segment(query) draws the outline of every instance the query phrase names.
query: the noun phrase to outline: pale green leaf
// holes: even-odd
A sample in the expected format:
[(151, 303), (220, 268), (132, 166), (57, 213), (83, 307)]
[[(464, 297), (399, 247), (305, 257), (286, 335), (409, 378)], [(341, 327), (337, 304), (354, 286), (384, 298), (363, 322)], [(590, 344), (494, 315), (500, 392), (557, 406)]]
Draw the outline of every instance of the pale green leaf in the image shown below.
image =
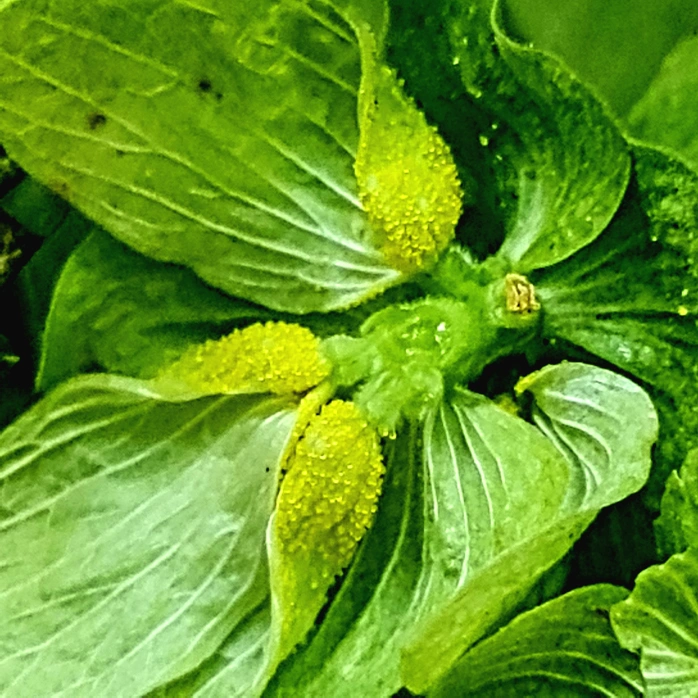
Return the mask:
[(475, 697), (488, 698), (517, 698), (524, 696), (567, 698), (571, 696), (612, 696), (616, 698), (630, 698), (643, 695), (642, 679), (636, 658), (620, 647), (609, 622), (609, 613), (611, 606), (627, 597), (628, 592), (624, 589), (607, 585), (597, 585), (576, 590), (521, 615), (494, 635), (485, 640), (464, 656), (438, 685), (428, 692), (429, 698)]
[[(566, 506), (571, 510), (586, 510), (599, 509), (623, 498), (631, 491), (639, 490), (647, 481), (651, 463), (651, 449), (657, 438), (657, 416), (648, 395), (638, 386), (622, 376), (603, 369), (580, 363), (565, 362), (559, 365), (549, 366), (522, 379), (517, 387), (518, 392), (529, 392), (533, 397), (532, 420), (569, 461), (572, 478), (567, 494)], [(624, 472), (626, 477), (616, 478), (619, 472)], [(603, 480), (606, 484), (601, 490), (598, 485)]]
[(148, 694), (148, 698), (243, 698), (249, 698), (259, 690), (259, 683), (267, 663), (267, 645), (271, 620), (269, 599), (267, 598), (242, 622), (208, 660), (192, 672)]
[(301, 312), (347, 306), (375, 294), (401, 278), (372, 243), (372, 231), (358, 197), (353, 165), (359, 138), (357, 98), (362, 68), (355, 31), (323, 2), (242, 5), (213, 0), (198, 5), (157, 0), (144, 3), (111, 1), (88, 6), (73, 0), (55, 5), (39, 0), (20, 0), (1, 7), (0, 63), (4, 89), (0, 101), (0, 136), (9, 153), (27, 170), (133, 248), (158, 260), (183, 263), (212, 285), (230, 293), (278, 309)]
[(4, 552), (0, 575), (0, 648), (0, 693), (20, 697), (138, 696), (200, 665), (268, 596), (268, 574), (264, 549), (265, 530), (274, 502), (280, 461), (296, 419), (295, 403), (262, 396), (219, 396), (179, 402), (166, 401), (141, 381), (102, 374), (65, 382), (0, 435), (2, 495), (0, 502), (0, 546)]
[(613, 628), (623, 647), (640, 654), (642, 674), (647, 698), (685, 698), (696, 695), (698, 683), (698, 550), (690, 547), (686, 552), (674, 555), (665, 564), (648, 568), (638, 576), (635, 587), (628, 599), (612, 607), (611, 618)]
[[(476, 575), (461, 585), (447, 602), (413, 631), (411, 640), (403, 652), (403, 673), (406, 685), (413, 691), (422, 692), (434, 683), (462, 653), (516, 608), (539, 577), (565, 553), (602, 508), (618, 501), (639, 490), (649, 475), (652, 446), (657, 436), (657, 421), (654, 409), (647, 395), (629, 380), (602, 369), (581, 364), (568, 363), (542, 370), (522, 380), (518, 391), (530, 391), (534, 402), (532, 408), (534, 419), (567, 466), (564, 502), (551, 502), (545, 486), (536, 482), (534, 465), (543, 456), (540, 449), (522, 448), (524, 441), (504, 425), (500, 425), (498, 452), (502, 442), (510, 443), (512, 449), (520, 448), (528, 465), (517, 473), (522, 480), (515, 490), (520, 497), (529, 497), (515, 505), (514, 495), (508, 495), (504, 518), (522, 516), (532, 508), (541, 516), (521, 528), (508, 531), (499, 548), (494, 548)], [(549, 465), (541, 468), (541, 474), (555, 474)], [(482, 528), (484, 516), (475, 517), (476, 525)]]
[(458, 67), (465, 87), (475, 101), (491, 115), (490, 125), (480, 135), (481, 146), (491, 153), (492, 165), (497, 177), (496, 190), (506, 229), (506, 237), (498, 255), (512, 270), (521, 273), (548, 266), (568, 257), (597, 237), (609, 223), (622, 199), (629, 177), (630, 163), (625, 142), (605, 109), (581, 83), (555, 58), (513, 40), (506, 32), (502, 16), (501, 3), (490, 0), (461, 0), (446, 19), (454, 62)]

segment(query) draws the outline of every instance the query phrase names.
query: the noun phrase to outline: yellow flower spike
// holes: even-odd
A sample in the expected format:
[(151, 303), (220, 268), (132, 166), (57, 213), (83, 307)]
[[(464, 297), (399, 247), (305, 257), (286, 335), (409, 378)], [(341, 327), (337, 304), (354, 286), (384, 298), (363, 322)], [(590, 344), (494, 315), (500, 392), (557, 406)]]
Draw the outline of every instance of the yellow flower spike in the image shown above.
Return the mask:
[(280, 661), (304, 638), (326, 600), (327, 590), (335, 578), (349, 563), (359, 543), (374, 518), (381, 489), (384, 468), (378, 435), (353, 403), (335, 399), (310, 419), (289, 460), (287, 473), (281, 485), (275, 514), (270, 527), (270, 553), (272, 588), (274, 599), (275, 661)]
[(435, 128), (427, 123), (423, 114), (403, 92), (394, 72), (387, 67), (377, 65), (367, 49), (364, 53), (364, 61), (372, 64), (370, 69), (364, 66), (364, 83), (361, 88), (360, 137), (355, 169), (361, 202), (379, 239), (379, 243), (389, 264), (404, 273), (414, 273), (430, 265), (453, 238), (462, 207), (462, 189), (450, 150)]
[(348, 564), (356, 544), (372, 521), (372, 509), (379, 496), (384, 469), (378, 436), (353, 403), (336, 400), (323, 407), (320, 413), (311, 418), (288, 463), (288, 472), (281, 486), (277, 505), (276, 524), (279, 542), (288, 554), (301, 550), (311, 550), (325, 558), (333, 575), (339, 572)]
[(257, 323), (216, 340), (211, 340), (191, 348), (176, 361), (165, 368), (156, 379), (161, 382), (174, 382), (186, 385), (190, 390), (204, 394), (224, 394), (266, 392), (278, 394), (302, 393), (317, 385), (330, 374), (330, 363), (320, 354), (320, 340), (308, 329), (298, 325), (281, 322), (268, 322), (264, 324)]

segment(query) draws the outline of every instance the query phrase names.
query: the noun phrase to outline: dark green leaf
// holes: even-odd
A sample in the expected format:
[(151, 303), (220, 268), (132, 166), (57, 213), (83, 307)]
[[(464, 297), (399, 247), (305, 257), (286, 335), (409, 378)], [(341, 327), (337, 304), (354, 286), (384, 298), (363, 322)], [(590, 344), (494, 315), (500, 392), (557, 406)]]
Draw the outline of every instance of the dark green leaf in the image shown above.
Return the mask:
[(16, 284), (24, 327), (35, 351), (34, 360), (38, 359), (46, 322), (54, 292), (64, 265), (75, 248), (95, 229), (95, 225), (74, 210), (71, 210), (22, 269), (17, 278)]
[(567, 588), (574, 588), (590, 584), (603, 582), (628, 587), (632, 586), (638, 573), (648, 566), (661, 561), (657, 554), (653, 524), (656, 517), (655, 513), (646, 506), (641, 493), (626, 498), (614, 505), (603, 509), (593, 523), (576, 544), (572, 552)]
[(429, 698), (475, 697), (488, 698), (515, 698), (526, 696), (567, 698), (571, 696), (612, 696), (616, 698), (630, 698), (643, 695), (643, 687), (637, 659), (620, 647), (609, 622), (609, 613), (611, 606), (627, 597), (628, 591), (618, 587), (599, 585), (576, 590), (519, 616), (511, 623), (467, 653), (435, 688), (428, 692)]
[(21, 182), (0, 199), (0, 207), (10, 216), (34, 235), (47, 237), (67, 223), (68, 219), (72, 219), (75, 225), (85, 225), (78, 222), (81, 217), (68, 203), (30, 177), (25, 177)]
[(213, 397), (183, 402), (167, 402), (141, 381), (97, 374), (64, 383), (0, 435), (2, 498), (0, 533), (3, 563), (0, 567), (0, 614), (4, 620), (0, 629), (0, 693), (5, 695), (48, 696), (136, 696), (193, 669), (213, 653), (230, 632), (244, 622), (269, 593), (264, 548), (265, 529), (273, 506), (281, 458), (296, 420), (296, 405), (285, 400), (256, 396)]
[[(608, 224), (620, 203), (628, 181), (630, 164), (625, 143), (617, 129), (598, 101), (554, 58), (512, 40), (502, 28), (500, 3), (487, 0), (462, 0), (447, 20), (454, 62), (458, 64), (464, 85), (475, 100), (491, 113), (491, 126), (480, 136), (482, 146), (490, 150), (498, 173), (499, 205), (503, 208), (507, 235), (498, 256), (515, 271), (522, 273), (552, 264), (566, 258), (598, 236)], [(491, 13), (494, 29), (489, 26)]]

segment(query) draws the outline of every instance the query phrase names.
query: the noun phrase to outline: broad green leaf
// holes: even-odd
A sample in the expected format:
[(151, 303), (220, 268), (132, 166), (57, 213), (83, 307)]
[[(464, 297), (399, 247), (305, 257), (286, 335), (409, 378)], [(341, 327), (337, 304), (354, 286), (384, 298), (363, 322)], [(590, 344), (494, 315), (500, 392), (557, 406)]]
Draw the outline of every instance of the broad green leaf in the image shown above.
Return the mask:
[[(531, 409), (534, 420), (567, 465), (568, 480), (563, 501), (551, 502), (544, 488), (532, 478), (528, 484), (520, 483), (515, 490), (528, 498), (528, 505), (508, 506), (506, 516), (522, 516), (521, 511), (531, 507), (540, 516), (520, 529), (510, 531), (498, 549), (494, 549), (474, 576), (459, 587), (452, 599), (413, 631), (412, 638), (403, 653), (403, 675), (407, 686), (413, 691), (423, 692), (445, 673), (457, 658), (520, 604), (537, 579), (565, 554), (599, 511), (639, 490), (647, 480), (651, 463), (651, 448), (657, 436), (657, 421), (654, 409), (647, 395), (629, 380), (602, 369), (577, 363), (564, 363), (541, 370), (522, 380), (517, 388), (520, 393), (529, 392), (533, 400)], [(541, 450), (522, 447), (523, 441), (502, 424), (498, 434), (510, 433), (511, 449), (520, 448), (527, 465), (518, 473), (522, 480), (532, 475), (532, 462), (541, 457)], [(514, 494), (509, 494), (510, 505), (514, 503)], [(482, 517), (474, 519), (482, 527)], [(548, 466), (543, 472), (552, 474)]]
[[(19, 0), (3, 7), (0, 62), (5, 88), (0, 106), (0, 135), (14, 158), (40, 181), (54, 189), (128, 245), (158, 260), (185, 264), (214, 287), (275, 309), (302, 313), (350, 306), (377, 294), (404, 278), (382, 252), (387, 239), (404, 236), (405, 210), (441, 214), (440, 200), (410, 184), (401, 191), (400, 182), (432, 156), (415, 145), (414, 152), (394, 154), (392, 190), (408, 192), (397, 214), (386, 215), (384, 230), (370, 224), (385, 219), (363, 195), (382, 174), (367, 168), (362, 195), (354, 168), (362, 133), (370, 129), (369, 116), (359, 112), (359, 95), (385, 67), (362, 64), (382, 47), (365, 46), (384, 31), (385, 3), (338, 3), (336, 10), (326, 2), (308, 1), (236, 5), (216, 0), (200, 5), (159, 0), (127, 5), (114, 0), (85, 8), (74, 0), (53, 6), (41, 0)], [(401, 117), (422, 118), (415, 106), (405, 100), (392, 113), (396, 120), (389, 137), (421, 135), (404, 127)], [(452, 174), (445, 165), (441, 172), (447, 180)], [(415, 251), (409, 244), (404, 251), (407, 257)]]
[(451, 698), (455, 696), (479, 696), (483, 698), (515, 698), (522, 696), (558, 697), (607, 695), (616, 698), (630, 698), (643, 695), (643, 686), (637, 660), (633, 655), (620, 647), (609, 622), (609, 612), (612, 605), (625, 599), (629, 593), (624, 589), (607, 585), (597, 585), (576, 590), (519, 616), (508, 625), (467, 653), (438, 685), (428, 692), (429, 698)]
[(490, 152), (497, 177), (497, 195), (505, 220), (506, 238), (497, 256), (514, 271), (524, 273), (559, 262), (596, 238), (607, 226), (621, 201), (628, 182), (630, 163), (625, 142), (605, 109), (593, 96), (557, 59), (513, 40), (505, 31), (500, 3), (489, 0), (459, 0), (446, 18), (454, 63), (458, 65), (463, 83), (474, 100), (491, 115), (490, 126), (479, 135), (482, 146)]
[(406, 644), (402, 652), (401, 668), (403, 682), (413, 693), (424, 693), (449, 671), (461, 656), (476, 643), (508, 621), (534, 590), (537, 581), (552, 569), (570, 549), (594, 519), (595, 512), (582, 512), (574, 515), (554, 517), (554, 524), (511, 546), (486, 567), (478, 571), (449, 603), (444, 606), (429, 621), (413, 631), (410, 644)]
[(565, 507), (572, 469), (582, 467), (567, 459), (539, 430), (487, 400), (458, 388), (419, 428), (414, 424), (389, 447), (387, 477), (376, 520), (314, 638), (282, 665), (266, 691), (265, 696), (389, 696), (405, 683), (412, 691), (422, 692), (472, 644), (503, 622), (524, 600), (541, 576), (565, 554), (594, 517), (598, 509), (634, 491), (648, 471), (653, 410), (646, 397), (631, 386), (636, 402), (631, 413), (638, 421), (637, 428), (622, 422), (638, 452), (645, 454), (614, 470), (599, 468), (598, 492), (607, 492), (606, 498), (592, 490), (588, 500), (597, 508)]
[(43, 340), (41, 361), (37, 381), (38, 388), (44, 390), (73, 375), (97, 365), (106, 370), (149, 379), (164, 365), (178, 357), (191, 344), (219, 335), (237, 321), (269, 318), (270, 314), (263, 308), (226, 296), (202, 283), (191, 271), (178, 266), (161, 264), (134, 252), (102, 231), (96, 231), (74, 252), (63, 270), (54, 294)]
[[(463, 586), (472, 574), (486, 566), (509, 547), (537, 531), (541, 531), (558, 512), (569, 488), (570, 472), (564, 460), (549, 441), (535, 428), (501, 409), (487, 399), (462, 391), (457, 391), (448, 405), (428, 417), (424, 429), (424, 460), (426, 479), (430, 488), (425, 500), (425, 559), (431, 561), (422, 578), (430, 605), (447, 598)], [(529, 506), (533, 497), (538, 506)]]
[(682, 552), (689, 546), (698, 547), (698, 450), (693, 449), (688, 455), (679, 472), (673, 471), (667, 481), (666, 487), (661, 502), (661, 514), (655, 523), (658, 546), (661, 554), (668, 556), (678, 552)]
[(0, 454), (2, 487), (0, 533), (3, 562), (0, 572), (0, 647), (0, 693), (16, 696), (138, 696), (191, 670), (213, 654), (226, 637), (249, 618), (268, 594), (268, 575), (264, 547), (265, 529), (274, 504), (280, 462), (296, 420), (296, 403), (262, 396), (218, 396), (178, 402), (166, 401), (141, 381), (102, 374), (74, 379), (61, 385), (0, 435)]
[[(522, 379), (517, 386), (518, 393), (529, 392), (533, 397), (532, 420), (569, 461), (572, 480), (567, 492), (566, 507), (571, 510), (588, 510), (599, 509), (627, 496), (628, 491), (638, 490), (647, 482), (651, 460), (651, 449), (657, 437), (657, 417), (649, 397), (641, 388), (624, 377), (606, 370), (580, 363), (565, 363), (546, 367)], [(626, 478), (615, 480), (615, 474), (625, 470)], [(607, 483), (602, 490), (598, 484), (603, 481)]]
[(696, 264), (698, 245), (698, 176), (678, 162), (655, 150), (636, 146), (634, 153), (634, 177), (623, 205), (612, 225), (592, 244), (568, 260), (531, 278), (543, 307), (544, 331), (549, 338), (560, 337), (617, 366), (646, 383), (659, 411), (662, 436), (659, 441), (656, 470), (650, 484), (650, 494), (656, 505), (669, 472), (679, 467), (687, 451), (698, 444), (698, 295), (698, 277)]
[(561, 57), (575, 74), (598, 93), (619, 116), (625, 116), (645, 91), (660, 68), (663, 59), (683, 36), (688, 36), (698, 28), (698, 5), (692, 0), (571, 0), (562, 3), (556, 0), (504, 0), (511, 29), (526, 42), (530, 41), (536, 47)]
[(663, 565), (648, 568), (638, 576), (635, 587), (628, 599), (612, 607), (611, 618), (613, 628), (623, 647), (640, 654), (640, 664), (647, 698), (684, 698), (695, 695), (698, 682), (698, 549), (690, 548), (684, 553), (676, 554)]
[(211, 284), (233, 294), (280, 309), (303, 312), (349, 305), (394, 283), (400, 275), (386, 266), (370, 241), (371, 232), (358, 199), (352, 165), (358, 141), (356, 102), (361, 69), (356, 36), (325, 3), (261, 4), (253, 10), (214, 0), (201, 6), (167, 1), (123, 4), (114, 0), (89, 7), (71, 0), (54, 7), (40, 0), (23, 0), (3, 7), (0, 68), (5, 80), (0, 115), (0, 134), (10, 154), (29, 172), (53, 188), (127, 244), (156, 259), (185, 264)]
[(645, 142), (668, 147), (685, 158), (694, 168), (698, 167), (698, 39), (695, 35), (677, 44), (665, 58), (660, 69), (644, 95), (633, 107), (627, 117), (628, 129), (633, 136)]
[(229, 698), (248, 698), (258, 690), (260, 681), (267, 663), (267, 645), (271, 620), (269, 599), (265, 599), (235, 630), (207, 661), (192, 672), (148, 694), (148, 698), (218, 698), (222, 696)]

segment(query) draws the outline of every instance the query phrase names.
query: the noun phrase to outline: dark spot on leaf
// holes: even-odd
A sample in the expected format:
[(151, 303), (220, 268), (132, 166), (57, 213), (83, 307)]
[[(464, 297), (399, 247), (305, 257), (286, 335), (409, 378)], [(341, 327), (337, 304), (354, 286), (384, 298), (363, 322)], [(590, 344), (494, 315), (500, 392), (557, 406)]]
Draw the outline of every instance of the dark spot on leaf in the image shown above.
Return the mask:
[(87, 118), (89, 127), (91, 130), (95, 130), (105, 125), (107, 121), (107, 117), (103, 114), (98, 112), (94, 112), (89, 114)]
[(266, 467), (265, 470), (266, 472), (270, 472), (270, 468), (268, 467)]
[(594, 608), (593, 610), (595, 614), (599, 615), (605, 619), (609, 619), (610, 618), (610, 614), (608, 609), (602, 608)]
[(220, 102), (223, 98), (223, 94), (220, 92), (216, 92), (215, 95), (216, 100)]
[(118, 157), (122, 157), (126, 154), (125, 153), (123, 150), (117, 149), (115, 151), (116, 156)]
[(67, 182), (60, 180), (52, 180), (47, 183), (48, 188), (52, 191), (59, 196), (63, 198), (69, 198), (70, 188)]
[(210, 80), (206, 78), (202, 78), (198, 83), (198, 88), (202, 93), (206, 93), (210, 92), (212, 88), (212, 84)]

